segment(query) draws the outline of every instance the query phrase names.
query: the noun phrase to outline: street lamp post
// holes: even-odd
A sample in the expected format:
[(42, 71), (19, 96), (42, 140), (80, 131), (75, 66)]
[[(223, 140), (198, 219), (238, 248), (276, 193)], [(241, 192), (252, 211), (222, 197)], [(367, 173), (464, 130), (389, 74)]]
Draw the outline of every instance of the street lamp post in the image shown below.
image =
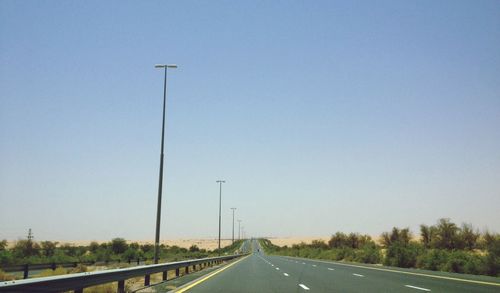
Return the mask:
[(159, 175), (158, 198), (157, 208), (156, 231), (155, 235), (154, 258), (154, 263), (156, 264), (158, 263), (160, 234), (160, 229), (161, 207), (162, 193), (163, 175), (164, 153), (164, 138), (165, 126), (166, 104), (167, 82), (167, 68), (177, 68), (177, 65), (173, 64), (156, 64), (154, 68), (164, 68), (164, 86), (163, 109), (162, 127), (161, 142), (161, 147), (160, 164)]
[(238, 240), (242, 239), (240, 238), (241, 234), (241, 221), (240, 219), (236, 220), (238, 221)]
[(218, 253), (220, 256), (221, 242), (221, 197), (222, 183), (225, 183), (225, 180), (218, 180), (215, 182), (219, 183), (220, 188), (219, 197), (219, 226), (218, 243)]
[(232, 212), (232, 244), (234, 244), (234, 216), (236, 208), (231, 208)]

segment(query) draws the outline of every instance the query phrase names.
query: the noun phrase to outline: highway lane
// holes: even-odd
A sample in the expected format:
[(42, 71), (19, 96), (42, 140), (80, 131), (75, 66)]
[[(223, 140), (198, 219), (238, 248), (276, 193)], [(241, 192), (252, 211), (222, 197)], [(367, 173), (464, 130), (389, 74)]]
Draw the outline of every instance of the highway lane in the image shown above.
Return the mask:
[[(498, 284), (492, 285), (446, 279), (387, 271), (372, 268), (349, 266), (339, 263), (319, 261), (277, 256), (264, 255), (255, 240), (252, 244), (254, 253), (221, 272), (193, 286), (186, 292), (335, 292), (467, 292), (500, 292), (500, 282), (495, 278), (490, 278)], [(435, 276), (434, 272), (422, 271), (422, 273)]]

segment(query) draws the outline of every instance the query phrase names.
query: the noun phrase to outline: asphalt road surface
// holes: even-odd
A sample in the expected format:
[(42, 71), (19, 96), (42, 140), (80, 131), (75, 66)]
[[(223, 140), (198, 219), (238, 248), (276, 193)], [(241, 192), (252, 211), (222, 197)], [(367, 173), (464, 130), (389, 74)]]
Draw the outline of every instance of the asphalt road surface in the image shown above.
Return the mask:
[(500, 292), (500, 279), (496, 278), (466, 276), (428, 271), (402, 270), (391, 268), (348, 264), (287, 257), (265, 255), (255, 239), (251, 244), (253, 250), (252, 254), (194, 282), (179, 291), (182, 292), (415, 292)]

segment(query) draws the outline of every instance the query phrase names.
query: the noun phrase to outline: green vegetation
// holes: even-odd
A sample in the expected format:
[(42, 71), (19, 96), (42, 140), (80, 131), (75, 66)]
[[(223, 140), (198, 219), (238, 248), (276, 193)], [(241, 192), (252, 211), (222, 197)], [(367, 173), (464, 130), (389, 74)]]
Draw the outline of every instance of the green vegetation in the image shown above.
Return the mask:
[[(102, 243), (92, 242), (86, 246), (77, 246), (48, 241), (36, 242), (29, 238), (26, 240), (18, 240), (13, 247), (9, 249), (5, 240), (0, 241), (0, 266), (22, 264), (59, 263), (68, 263), (75, 262), (79, 263), (110, 262), (134, 262), (138, 259), (153, 259), (154, 253), (154, 246), (150, 244), (127, 243), (126, 239), (120, 238), (114, 238), (110, 242)], [(218, 250), (210, 251), (201, 249), (194, 245), (188, 249), (175, 246), (170, 246), (160, 245), (160, 250), (159, 254), (161, 262), (174, 261), (215, 256), (219, 254)], [(242, 239), (229, 246), (221, 248), (220, 254), (228, 254), (233, 253), (242, 245)]]
[(440, 219), (435, 226), (420, 225), (420, 239), (416, 239), (408, 228), (401, 229), (394, 227), (391, 232), (384, 232), (381, 236), (380, 244), (375, 243), (370, 236), (353, 233), (347, 234), (340, 232), (335, 233), (327, 243), (318, 239), (309, 244), (302, 243), (287, 247), (281, 247), (274, 245), (267, 239), (261, 240), (261, 245), (268, 253), (289, 256), (323, 259), (327, 260), (357, 262), (374, 264), (379, 263), (390, 266), (409, 268), (415, 268), (449, 272), (500, 276), (500, 234), (494, 234), (487, 232), (481, 234), (469, 224), (464, 224), (460, 227), (448, 219)]

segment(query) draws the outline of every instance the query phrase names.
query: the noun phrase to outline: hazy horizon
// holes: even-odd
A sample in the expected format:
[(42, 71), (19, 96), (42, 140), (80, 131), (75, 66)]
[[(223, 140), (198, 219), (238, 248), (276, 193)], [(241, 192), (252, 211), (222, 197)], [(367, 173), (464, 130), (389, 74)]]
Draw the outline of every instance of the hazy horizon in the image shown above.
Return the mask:
[(32, 229), (37, 240), (112, 239), (154, 239), (157, 197), (163, 87), (163, 72), (154, 68), (157, 63), (177, 63), (180, 68), (169, 71), (164, 186), (161, 228), (161, 239), (217, 238), (219, 187), (215, 180), (226, 179), (222, 192), (222, 237), (231, 237), (231, 207), (236, 207), (236, 219), (241, 219), (248, 236), (328, 236), (338, 231), (377, 235), (394, 227), (409, 227), (417, 235), (419, 224), (434, 224), (440, 218), (451, 218), (456, 224), (470, 223), (480, 230), (500, 231), (500, 1), (284, 1), (146, 2), (54, 1), (46, 2), (0, 0), (0, 239), (16, 240)]

